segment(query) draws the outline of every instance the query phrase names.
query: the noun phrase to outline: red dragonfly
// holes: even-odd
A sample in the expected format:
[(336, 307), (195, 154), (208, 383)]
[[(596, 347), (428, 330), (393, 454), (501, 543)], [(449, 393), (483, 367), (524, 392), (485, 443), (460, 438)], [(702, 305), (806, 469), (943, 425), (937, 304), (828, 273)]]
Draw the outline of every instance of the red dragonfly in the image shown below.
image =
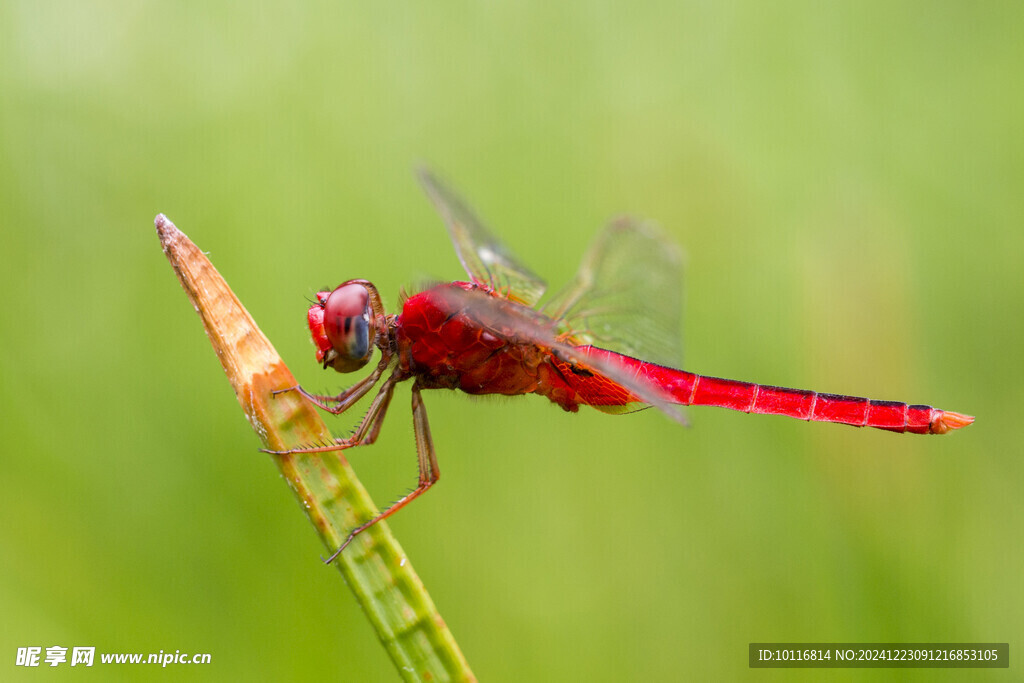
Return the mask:
[(776, 387), (699, 375), (669, 367), (680, 359), (678, 334), (681, 284), (681, 254), (652, 224), (622, 218), (611, 223), (591, 245), (573, 282), (542, 306), (537, 306), (547, 285), (520, 262), (482, 223), (460, 197), (426, 170), (418, 171), (419, 180), (442, 217), (470, 281), (439, 284), (404, 298), (400, 315), (385, 314), (376, 286), (365, 280), (349, 280), (331, 291), (321, 291), (308, 311), (308, 324), (322, 365), (347, 374), (368, 364), (375, 347), (382, 353), (374, 371), (338, 396), (320, 396), (292, 387), (320, 408), (336, 415), (348, 410), (387, 374), (365, 416), (352, 435), (325, 445), (300, 448), (277, 453), (317, 453), (371, 444), (376, 440), (397, 383), (412, 379), (412, 408), (419, 469), (418, 486), (371, 520), (354, 529), (327, 562), (332, 562), (359, 533), (394, 513), (425, 492), (440, 478), (421, 390), (458, 389), (470, 394), (541, 394), (570, 413), (587, 404), (607, 413), (625, 413), (653, 406), (685, 425), (680, 405), (718, 406), (748, 413), (770, 414), (919, 434), (940, 434), (972, 424), (974, 417), (924, 406)]

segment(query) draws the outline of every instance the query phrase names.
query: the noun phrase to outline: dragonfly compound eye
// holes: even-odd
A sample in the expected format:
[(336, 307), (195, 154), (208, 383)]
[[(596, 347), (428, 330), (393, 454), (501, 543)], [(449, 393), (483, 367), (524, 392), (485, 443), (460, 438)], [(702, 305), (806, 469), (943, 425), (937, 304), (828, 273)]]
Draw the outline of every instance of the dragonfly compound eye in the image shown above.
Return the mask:
[(328, 363), (340, 372), (352, 372), (364, 366), (371, 355), (376, 329), (371, 323), (371, 311), (369, 291), (362, 284), (349, 282), (340, 286), (330, 293), (324, 304), (323, 328), (334, 352), (333, 360), (328, 353)]

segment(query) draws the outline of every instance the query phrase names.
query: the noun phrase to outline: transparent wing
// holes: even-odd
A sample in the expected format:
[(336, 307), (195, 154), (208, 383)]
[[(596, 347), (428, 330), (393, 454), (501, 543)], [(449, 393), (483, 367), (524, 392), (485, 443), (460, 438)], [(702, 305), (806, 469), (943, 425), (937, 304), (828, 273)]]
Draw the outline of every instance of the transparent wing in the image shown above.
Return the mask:
[(508, 300), (493, 296), (482, 290), (466, 290), (456, 287), (439, 287), (432, 291), (446, 303), (446, 308), (464, 313), (478, 325), (499, 337), (513, 341), (529, 343), (548, 350), (562, 360), (603, 376), (622, 387), (641, 402), (656, 407), (674, 420), (684, 425), (689, 425), (680, 406), (673, 404), (670, 393), (657, 384), (643, 379), (634, 370), (611, 359), (587, 354), (575, 346), (562, 340), (557, 322), (535, 310)]
[(564, 330), (581, 342), (619, 352), (639, 359), (673, 367), (681, 367), (682, 253), (678, 246), (651, 223), (622, 217), (612, 222), (598, 236), (589, 248), (574, 279), (544, 306), (545, 313), (561, 321)]
[(536, 304), (546, 290), (546, 283), (521, 263), (504, 244), (487, 229), (460, 196), (442, 182), (427, 169), (422, 167), (417, 170), (417, 176), (422, 186), (437, 209), (446, 225), (460, 261), (473, 282), (482, 285), (530, 306)]

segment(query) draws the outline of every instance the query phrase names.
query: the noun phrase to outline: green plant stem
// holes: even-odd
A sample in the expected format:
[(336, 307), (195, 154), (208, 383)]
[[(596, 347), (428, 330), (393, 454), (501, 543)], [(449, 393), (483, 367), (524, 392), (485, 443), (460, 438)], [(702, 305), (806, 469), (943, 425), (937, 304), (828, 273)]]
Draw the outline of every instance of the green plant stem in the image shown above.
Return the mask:
[[(296, 386), (296, 380), (230, 288), (203, 253), (161, 213), (154, 220), (163, 249), (199, 315), (246, 416), (268, 450), (284, 450), (306, 444), (331, 441), (332, 436), (316, 411), (294, 391), (272, 396), (271, 391)], [(407, 557), (385, 523), (378, 523), (357, 537), (334, 563), (349, 585), (401, 675), (409, 681), (467, 681), (476, 680), (464, 656)], [(330, 553), (340, 546), (350, 530), (378, 513), (376, 507), (340, 452), (317, 454), (272, 456)]]

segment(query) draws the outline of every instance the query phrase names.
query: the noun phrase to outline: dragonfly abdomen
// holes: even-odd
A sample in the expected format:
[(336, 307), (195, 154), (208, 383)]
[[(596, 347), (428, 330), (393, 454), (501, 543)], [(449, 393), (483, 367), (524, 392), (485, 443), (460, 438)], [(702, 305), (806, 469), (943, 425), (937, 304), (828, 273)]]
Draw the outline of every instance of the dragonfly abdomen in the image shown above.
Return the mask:
[(829, 422), (917, 434), (944, 433), (970, 424), (974, 418), (956, 413), (939, 410), (927, 405), (910, 405), (905, 403), (787, 388), (705, 376), (646, 363), (643, 373), (667, 390), (676, 402), (686, 405), (704, 405), (722, 407), (749, 413), (783, 415), (803, 420)]
[[(583, 347), (587, 355), (595, 355), (608, 360), (614, 357), (617, 362), (632, 368), (636, 375), (660, 387), (666, 401), (686, 405), (722, 407), (747, 413), (781, 415), (803, 420), (829, 422), (901, 432), (924, 434), (932, 433), (939, 434), (963, 427), (974, 421), (972, 417), (927, 406), (794, 389), (705, 376), (647, 362), (595, 347)], [(637, 400), (627, 394), (613, 402), (622, 405)], [(617, 394), (606, 390), (599, 394), (600, 400), (606, 402)], [(588, 396), (587, 391), (577, 388), (582, 396)], [(581, 384), (591, 381), (583, 377)]]

